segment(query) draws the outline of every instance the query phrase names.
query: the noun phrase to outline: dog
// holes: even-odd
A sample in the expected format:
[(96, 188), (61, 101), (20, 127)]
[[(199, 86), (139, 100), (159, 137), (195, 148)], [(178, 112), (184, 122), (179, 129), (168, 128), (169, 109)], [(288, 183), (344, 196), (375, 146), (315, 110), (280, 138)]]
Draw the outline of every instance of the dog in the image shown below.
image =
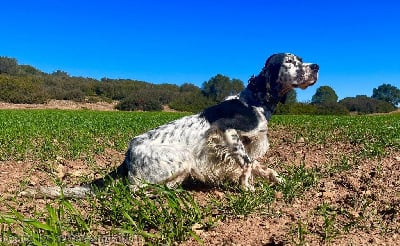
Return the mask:
[[(130, 186), (133, 190), (147, 183), (162, 184), (172, 187), (179, 185), (190, 177), (206, 184), (217, 185), (226, 180), (230, 180), (240, 184), (245, 190), (254, 190), (252, 182), (253, 176), (258, 176), (274, 184), (282, 182), (282, 178), (273, 170), (259, 163), (257, 159), (265, 155), (269, 148), (269, 144), (267, 135), (268, 123), (278, 103), (285, 99), (287, 92), (294, 88), (304, 89), (316, 83), (318, 77), (319, 65), (312, 63), (304, 63), (300, 57), (289, 53), (280, 53), (270, 56), (259, 74), (250, 78), (247, 87), (237, 95), (229, 97), (217, 105), (207, 108), (200, 113), (182, 118), (135, 137), (130, 142), (124, 162), (117, 169), (105, 177), (109, 178), (128, 177)], [(101, 178), (87, 185), (71, 188), (63, 188), (64, 197), (84, 197), (93, 192), (93, 186), (100, 187), (104, 185), (106, 178)], [(49, 197), (60, 196), (60, 188), (42, 187), (37, 191), (25, 191), (24, 195), (32, 195), (43, 194)]]

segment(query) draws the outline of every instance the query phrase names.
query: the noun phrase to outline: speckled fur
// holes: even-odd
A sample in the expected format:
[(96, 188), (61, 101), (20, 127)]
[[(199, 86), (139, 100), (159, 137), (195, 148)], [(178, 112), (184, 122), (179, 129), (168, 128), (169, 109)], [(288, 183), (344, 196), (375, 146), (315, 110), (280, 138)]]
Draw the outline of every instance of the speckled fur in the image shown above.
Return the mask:
[(135, 186), (140, 185), (143, 181), (153, 183), (165, 183), (171, 186), (179, 184), (190, 176), (195, 179), (211, 184), (217, 184), (227, 179), (238, 181), (246, 189), (252, 189), (251, 181), (253, 174), (267, 179), (274, 184), (282, 181), (276, 172), (259, 164), (256, 160), (261, 157), (268, 151), (269, 145), (267, 136), (268, 122), (277, 104), (290, 89), (298, 87), (303, 88), (316, 83), (319, 66), (315, 64), (304, 64), (300, 58), (291, 54), (277, 54), (270, 57), (259, 75), (250, 79), (248, 87), (238, 95), (230, 97), (220, 104), (207, 109), (201, 113), (183, 118), (148, 132), (133, 139), (130, 144), (125, 162), (131, 184)]
[[(189, 177), (211, 184), (217, 184), (228, 179), (238, 182), (243, 188), (253, 190), (252, 179), (253, 175), (259, 176), (273, 183), (278, 183), (282, 180), (275, 171), (260, 164), (257, 159), (263, 156), (270, 149), (267, 136), (268, 122), (277, 105), (285, 96), (288, 91), (293, 88), (305, 88), (316, 83), (319, 67), (315, 64), (305, 63), (298, 57), (292, 54), (281, 53), (270, 56), (259, 75), (251, 77), (247, 88), (238, 95), (229, 97), (218, 105), (206, 109), (198, 114), (182, 118), (135, 137), (131, 141), (124, 161), (117, 172), (118, 176), (127, 175), (133, 188), (149, 183), (166, 184), (170, 186), (175, 186), (180, 184)], [(90, 194), (90, 186), (81, 188)], [(102, 183), (98, 180), (93, 183), (97, 185)], [(112, 177), (117, 176), (115, 172)]]

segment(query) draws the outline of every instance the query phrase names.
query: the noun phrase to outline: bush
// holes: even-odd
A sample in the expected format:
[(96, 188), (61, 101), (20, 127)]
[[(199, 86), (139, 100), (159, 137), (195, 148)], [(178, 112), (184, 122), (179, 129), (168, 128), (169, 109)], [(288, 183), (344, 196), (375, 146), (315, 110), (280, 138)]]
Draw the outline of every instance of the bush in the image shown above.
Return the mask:
[(315, 114), (316, 110), (316, 108), (314, 105), (303, 103), (287, 103), (283, 104), (279, 103), (277, 107), (275, 113), (275, 114), (284, 115), (303, 115), (303, 114), (307, 115), (311, 115)]
[(376, 99), (375, 98), (371, 98), (364, 95), (359, 95), (355, 97), (349, 97), (342, 99), (339, 103), (348, 109), (348, 111), (352, 112), (356, 112), (360, 114), (379, 113), (385, 113), (393, 111), (396, 109), (393, 105), (385, 101)]
[(204, 96), (202, 94), (199, 90), (198, 92), (189, 92), (181, 93), (181, 95), (180, 96), (175, 98), (169, 105), (171, 108), (179, 111), (183, 111), (196, 113), (201, 111), (206, 108), (212, 105), (213, 103), (212, 101), (208, 99)]
[(340, 104), (335, 102), (331, 102), (333, 103), (328, 103), (316, 104), (316, 110), (315, 114), (320, 115), (347, 115), (349, 114), (349, 110), (348, 112), (347, 108)]
[(343, 106), (337, 103), (327, 103), (317, 104), (297, 103), (288, 103), (284, 104), (278, 104), (275, 114), (286, 115), (344, 115), (349, 114), (348, 110)]
[(83, 102), (85, 99), (85, 94), (79, 89), (72, 89), (74, 90), (65, 91), (67, 92), (63, 93), (62, 99), (65, 100), (70, 100), (78, 102)]
[(146, 111), (160, 111), (162, 110), (162, 106), (158, 99), (142, 97), (139, 96), (141, 95), (134, 95), (120, 101), (115, 107), (116, 109), (124, 111), (135, 111), (139, 110)]
[(0, 100), (11, 103), (22, 103), (26, 104), (41, 103), (45, 103), (49, 98), (47, 94), (44, 89), (43, 82), (36, 78), (32, 77), (17, 77), (2, 75), (0, 78)]

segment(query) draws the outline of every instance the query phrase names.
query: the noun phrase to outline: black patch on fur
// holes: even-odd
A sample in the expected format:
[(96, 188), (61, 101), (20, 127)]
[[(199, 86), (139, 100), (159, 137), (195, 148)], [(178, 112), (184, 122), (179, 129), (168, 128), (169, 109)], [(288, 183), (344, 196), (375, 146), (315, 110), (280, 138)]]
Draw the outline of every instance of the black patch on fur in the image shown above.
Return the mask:
[(245, 146), (250, 144), (251, 143), (251, 139), (250, 138), (246, 136), (242, 136), (240, 139), (242, 142), (244, 146), (245, 144)]
[(205, 118), (210, 124), (215, 126), (219, 129), (223, 131), (230, 129), (234, 129), (242, 131), (250, 131), (254, 129), (258, 126), (258, 121), (257, 114), (252, 108), (247, 106), (237, 99), (230, 100), (224, 101), (219, 104), (206, 109), (202, 112), (200, 116)]

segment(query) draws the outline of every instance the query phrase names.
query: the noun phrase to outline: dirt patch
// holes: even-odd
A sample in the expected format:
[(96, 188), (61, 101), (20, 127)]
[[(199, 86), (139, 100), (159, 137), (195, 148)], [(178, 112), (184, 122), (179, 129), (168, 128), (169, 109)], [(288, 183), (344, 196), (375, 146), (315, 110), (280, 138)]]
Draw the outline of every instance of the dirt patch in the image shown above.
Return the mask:
[[(247, 217), (230, 219), (221, 222), (214, 228), (208, 231), (201, 231), (199, 235), (207, 245), (323, 245), (327, 244), (346, 245), (398, 245), (400, 241), (400, 221), (399, 217), (400, 205), (400, 163), (398, 159), (399, 151), (392, 156), (362, 162), (353, 169), (321, 178), (317, 186), (309, 190), (301, 197), (290, 203), (286, 203), (279, 199), (271, 205), (272, 210), (266, 215), (254, 215)], [(190, 240), (184, 245), (198, 245), (194, 240)]]
[[(306, 243), (310, 245), (320, 245), (328, 243), (340, 245), (397, 245), (400, 241), (400, 221), (399, 217), (400, 205), (400, 152), (392, 150), (387, 156), (380, 158), (365, 158), (351, 159), (351, 167), (347, 170), (334, 172), (330, 171), (329, 175), (321, 177), (316, 186), (311, 188), (301, 196), (288, 203), (279, 198), (270, 206), (270, 210), (264, 214), (253, 214), (247, 217), (227, 218), (217, 223), (215, 227), (206, 231), (200, 230), (196, 232), (206, 245), (292, 245)], [(0, 162), (0, 193), (3, 198), (12, 197), (24, 186), (53, 185), (57, 178), (70, 185), (79, 183), (82, 177), (94, 178), (103, 175), (105, 170), (118, 165), (123, 158), (124, 154), (113, 150), (108, 150), (103, 154), (96, 156), (92, 162), (77, 160), (73, 161), (61, 159), (47, 162), (32, 161), (20, 162)], [(352, 150), (350, 145), (344, 144), (340, 146), (329, 145), (319, 146), (311, 145), (301, 140), (289, 142), (283, 138), (273, 141), (274, 147), (264, 159), (268, 163), (276, 169), (282, 172), (282, 165), (290, 163), (297, 164), (303, 162), (310, 167), (319, 167), (323, 170), (340, 161), (342, 156), (350, 156), (356, 146)], [(212, 189), (207, 191), (193, 191), (193, 195), (199, 202), (203, 202), (210, 196), (224, 198), (225, 190)], [(28, 214), (45, 205), (44, 201), (39, 199), (35, 201), (26, 200), (18, 205), (21, 212)], [(190, 239), (183, 245), (199, 245), (195, 240)], [(0, 204), (0, 212), (6, 212), (7, 208)]]
[[(121, 163), (124, 158), (124, 154), (115, 150), (110, 149), (106, 149), (102, 155), (96, 155), (92, 160), (84, 160), (80, 159), (74, 160), (67, 160), (62, 158), (58, 158), (55, 160), (41, 161), (37, 160), (15, 161), (0, 161), (0, 198), (4, 198), (8, 200), (16, 196), (21, 191), (27, 187), (50, 186), (56, 186), (58, 181), (67, 186), (72, 186), (77, 185), (88, 180), (93, 180), (103, 176)], [(0, 211), (7, 211), (6, 207), (0, 205)]]
[[(270, 137), (273, 147), (264, 159), (265, 163), (282, 172), (282, 165), (287, 164), (301, 165), (301, 163), (310, 168), (318, 168), (323, 175), (319, 180), (318, 184), (307, 191), (301, 196), (294, 199), (290, 204), (278, 198), (271, 206), (271, 210), (265, 215), (256, 215), (240, 218), (233, 218), (223, 221), (209, 231), (202, 231), (198, 233), (206, 245), (321, 245), (329, 244), (344, 245), (400, 245), (400, 151), (388, 150), (388, 154), (384, 157), (369, 158), (358, 156), (360, 146), (354, 146), (348, 143), (328, 143), (321, 145), (310, 144), (302, 139), (291, 140), (282, 132), (277, 131)], [(190, 240), (184, 245), (196, 245), (195, 240)], [(204, 195), (198, 194), (200, 200), (204, 200)], [(225, 195), (218, 190), (218, 196), (222, 197)]]
[[(118, 103), (118, 101), (108, 102), (104, 102), (102, 101), (93, 103), (85, 102), (78, 102), (67, 100), (51, 100), (44, 104), (15, 104), (3, 102), (0, 101), (0, 109), (49, 109), (72, 110), (86, 110), (109, 111), (118, 111), (114, 108)], [(162, 111), (167, 112), (179, 112), (171, 108), (167, 105), (162, 105)]]
[[(228, 217), (209, 230), (195, 230), (205, 245), (327, 245), (400, 245), (400, 150), (387, 150), (387, 155), (380, 157), (365, 157), (358, 154), (362, 147), (348, 143), (329, 142), (322, 144), (309, 143), (307, 139), (294, 139), (288, 131), (270, 131), (271, 149), (262, 161), (279, 172), (284, 173), (284, 165), (304, 165), (308, 168), (318, 168), (323, 175), (319, 179), (317, 184), (289, 203), (278, 197), (266, 213), (258, 213), (245, 217)], [(109, 149), (103, 153), (95, 156), (90, 160), (68, 160), (60, 159), (48, 161), (0, 161), (0, 197), (10, 199), (26, 186), (54, 185), (56, 180), (62, 180), (65, 185), (76, 185), (82, 181), (99, 177), (112, 168), (120, 164), (124, 157), (124, 153)], [(21, 213), (31, 214), (45, 205), (45, 201), (24, 199), (11, 204), (18, 208)], [(227, 192), (218, 188), (205, 191), (191, 191), (198, 203), (203, 203), (211, 196), (223, 199)], [(182, 245), (198, 245), (197, 241), (190, 239)], [(0, 212), (7, 212), (8, 208), (1, 202)], [(57, 102), (55, 108), (61, 109), (63, 102)], [(75, 109), (88, 109), (86, 103)], [(68, 109), (73, 109), (73, 107), (67, 105)]]
[(94, 103), (84, 102), (78, 102), (67, 100), (51, 100), (45, 104), (14, 104), (10, 103), (0, 102), (0, 109), (50, 109), (73, 110), (89, 110), (110, 111), (114, 111), (116, 106), (117, 102), (107, 103), (109, 102), (98, 102)]

